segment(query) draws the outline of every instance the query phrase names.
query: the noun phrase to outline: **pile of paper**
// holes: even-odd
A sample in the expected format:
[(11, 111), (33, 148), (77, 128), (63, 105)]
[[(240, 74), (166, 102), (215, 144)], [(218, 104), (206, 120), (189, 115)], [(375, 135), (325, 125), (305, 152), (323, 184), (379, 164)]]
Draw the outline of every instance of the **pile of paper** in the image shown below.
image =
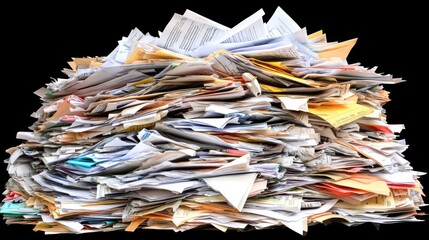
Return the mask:
[(21, 145), (7, 150), (10, 155), (7, 170), (10, 176), (1, 209), (7, 224), (33, 224), (34, 230), (49, 233), (84, 233), (100, 231), (147, 229), (170, 229), (176, 231), (216, 228), (222, 231), (262, 229), (284, 226), (303, 235), (311, 224), (337, 222), (352, 226), (364, 223), (380, 224), (418, 221), (419, 207), (424, 204), (418, 177), (425, 173), (414, 171), (402, 154), (407, 148), (405, 141), (395, 139), (404, 126), (388, 124), (383, 106), (389, 99), (382, 85), (400, 83), (401, 79), (377, 73), (375, 69), (347, 63), (346, 58), (356, 41), (328, 42), (322, 31), (309, 34), (295, 22), (279, 7), (267, 23), (262, 21), (263, 9), (231, 29), (188, 10), (183, 15), (175, 14), (158, 38), (133, 29), (110, 55), (100, 58), (74, 58), (69, 64), (71, 68), (62, 70), (68, 78), (59, 78), (35, 92), (42, 99), (42, 106), (31, 116), (37, 119), (28, 132), (17, 132), (17, 138), (23, 140)]

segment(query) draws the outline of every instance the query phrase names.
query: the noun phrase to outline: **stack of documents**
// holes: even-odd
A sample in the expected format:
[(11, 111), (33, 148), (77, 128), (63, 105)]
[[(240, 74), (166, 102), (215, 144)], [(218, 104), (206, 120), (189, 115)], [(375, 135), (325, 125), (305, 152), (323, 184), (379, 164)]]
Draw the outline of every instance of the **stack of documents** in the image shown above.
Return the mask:
[(366, 223), (382, 224), (418, 221), (419, 207), (424, 205), (422, 187), (417, 179), (425, 173), (414, 170), (402, 154), (407, 148), (406, 140), (396, 139), (404, 125), (387, 123), (383, 105), (389, 101), (389, 93), (383, 89), (383, 84), (395, 84), (403, 81), (357, 64), (349, 64), (346, 59), (357, 39), (330, 43), (322, 31), (309, 34), (279, 7), (266, 24), (262, 18), (265, 12), (261, 9), (231, 29), (189, 10), (182, 15), (176, 13), (157, 38), (136, 28), (118, 42), (118, 46), (106, 57), (74, 58), (69, 63), (70, 69), (63, 69), (66, 78), (58, 78), (35, 92), (42, 101), (41, 107), (31, 115), (36, 119), (29, 131), (16, 133), (21, 145), (6, 150), (10, 155), (7, 170), (9, 175), (1, 212), (7, 224), (34, 224), (34, 230), (51, 234), (146, 229), (170, 229), (176, 231), (216, 228), (221, 231), (246, 230), (286, 227), (303, 235), (312, 224), (337, 222), (350, 226)]

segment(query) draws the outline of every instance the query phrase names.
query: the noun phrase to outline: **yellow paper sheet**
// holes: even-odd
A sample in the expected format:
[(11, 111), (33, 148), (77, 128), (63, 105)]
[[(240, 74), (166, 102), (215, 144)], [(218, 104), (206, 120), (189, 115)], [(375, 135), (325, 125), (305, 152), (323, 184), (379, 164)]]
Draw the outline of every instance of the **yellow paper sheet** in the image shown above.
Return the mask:
[(63, 226), (59, 224), (49, 224), (42, 222), (38, 222), (34, 228), (33, 231), (37, 232), (38, 231), (48, 232), (57, 233), (72, 233), (70, 230)]
[(312, 39), (320, 36), (323, 35), (323, 30), (320, 30), (318, 31), (308, 35), (308, 39)]
[(352, 179), (354, 178), (348, 178), (350, 179), (345, 179), (333, 182), (334, 184), (342, 186), (347, 187), (364, 190), (370, 192), (388, 196), (390, 194), (390, 190), (387, 184), (382, 180), (377, 180), (370, 183), (366, 182), (366, 183)]
[(336, 57), (344, 59), (346, 59), (354, 45), (356, 44), (357, 40), (357, 38), (349, 40), (348, 40), (337, 44), (331, 48), (325, 50), (318, 53), (319, 57), (322, 58), (329, 58)]
[(374, 111), (372, 108), (355, 103), (356, 104), (336, 105), (324, 105), (313, 107), (309, 107), (308, 112), (318, 116), (326, 121), (334, 127), (339, 127), (354, 121), (371, 113)]

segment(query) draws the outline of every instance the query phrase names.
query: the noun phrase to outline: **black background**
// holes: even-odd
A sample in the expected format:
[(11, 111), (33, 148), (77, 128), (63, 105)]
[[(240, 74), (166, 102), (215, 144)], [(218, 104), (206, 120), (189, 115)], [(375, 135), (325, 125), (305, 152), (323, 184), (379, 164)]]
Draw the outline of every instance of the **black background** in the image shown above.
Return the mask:
[[(232, 3), (235, 1), (200, 1), (196, 3), (181, 1), (172, 2), (152, 0), (135, 3), (123, 1), (109, 3), (102, 1), (81, 2), (71, 1), (60, 4), (34, 3), (29, 4), (21, 2), (11, 3), (12, 7), (2, 7), (1, 23), (2, 35), (2, 58), (0, 87), (1, 125), (0, 149), (1, 160), (8, 157), (4, 150), (20, 143), (15, 138), (16, 132), (25, 130), (35, 120), (28, 116), (40, 106), (39, 100), (32, 92), (49, 82), (51, 77), (63, 77), (60, 71), (71, 57), (94, 56), (105, 56), (113, 50), (122, 36), (127, 36), (132, 28), (137, 27), (141, 30), (156, 35), (158, 30), (162, 31), (174, 13), (182, 13), (188, 8), (229, 27), (233, 26), (262, 7), (267, 12), (263, 20), (267, 21), (277, 6), (281, 6), (302, 27), (306, 26), (309, 33), (322, 29), (326, 32), (330, 41), (341, 41), (356, 37), (360, 38), (349, 58), (349, 62), (359, 62), (368, 67), (379, 66), (379, 71), (392, 74), (396, 77), (404, 77), (408, 82), (386, 88), (391, 91), (392, 102), (386, 104), (389, 123), (405, 123), (406, 129), (401, 135), (411, 145), (405, 154), (416, 170), (429, 172), (427, 150), (428, 146), (427, 118), (422, 116), (428, 111), (427, 94), (427, 38), (422, 34), (426, 31), (424, 7), (409, 1), (385, 5), (372, 1), (343, 1), (339, 3), (320, 1), (313, 3), (309, 1), (270, 1), (264, 0), (253, 3)], [(273, 239), (302, 239), (302, 237), (287, 229), (278, 229), (239, 233), (206, 232), (192, 231), (181, 233), (175, 233), (171, 231), (137, 231), (133, 233), (116, 232), (79, 235), (78, 239), (146, 239), (150, 240), (165, 239), (236, 239), (240, 238)], [(384, 225), (378, 230), (370, 224), (350, 228), (337, 224), (326, 226), (321, 225), (310, 227), (307, 239), (371, 239), (393, 237), (404, 234), (411, 237), (424, 236), (428, 223)], [(14, 236), (19, 238), (58, 239), (77, 239), (74, 235), (45, 236), (41, 233), (34, 233), (29, 226), (7, 226), (1, 221), (0, 226), (0, 237)], [(1, 180), (0, 184), (4, 184), (8, 178), (4, 164), (0, 171)], [(429, 186), (428, 177), (424, 176), (420, 179), (424, 186)], [(428, 221), (429, 217), (422, 217)]]

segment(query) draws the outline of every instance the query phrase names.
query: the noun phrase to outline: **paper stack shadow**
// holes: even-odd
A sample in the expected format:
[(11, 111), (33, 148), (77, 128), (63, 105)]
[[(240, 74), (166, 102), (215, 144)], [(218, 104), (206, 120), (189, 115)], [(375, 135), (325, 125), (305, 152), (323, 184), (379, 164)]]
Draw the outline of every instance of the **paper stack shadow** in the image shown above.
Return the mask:
[(64, 233), (87, 233), (103, 231), (134, 231), (138, 229), (167, 229), (178, 231), (215, 228), (221, 231), (242, 231), (284, 227), (304, 235), (312, 224), (337, 222), (350, 226), (366, 223), (383, 224), (422, 221), (415, 217), (423, 214), (418, 207), (424, 205), (419, 177), (425, 173), (414, 170), (402, 154), (407, 148), (405, 140), (397, 139), (404, 126), (400, 124), (388, 124), (383, 106), (389, 99), (389, 93), (382, 86), (404, 81), (357, 64), (350, 64), (345, 60), (358, 39), (341, 42), (328, 42), (323, 30), (309, 34), (279, 7), (265, 24), (262, 9), (231, 29), (189, 10), (182, 15), (176, 13), (157, 38), (134, 28), (107, 57), (74, 58), (69, 63), (70, 69), (63, 69), (66, 78), (59, 78), (36, 91), (42, 102), (41, 107), (31, 115), (36, 119), (29, 132), (17, 132), (17, 138), (23, 140), (20, 145), (6, 150), (10, 155), (7, 170), (10, 176), (0, 212), (9, 224), (35, 224), (34, 230), (49, 234)]

